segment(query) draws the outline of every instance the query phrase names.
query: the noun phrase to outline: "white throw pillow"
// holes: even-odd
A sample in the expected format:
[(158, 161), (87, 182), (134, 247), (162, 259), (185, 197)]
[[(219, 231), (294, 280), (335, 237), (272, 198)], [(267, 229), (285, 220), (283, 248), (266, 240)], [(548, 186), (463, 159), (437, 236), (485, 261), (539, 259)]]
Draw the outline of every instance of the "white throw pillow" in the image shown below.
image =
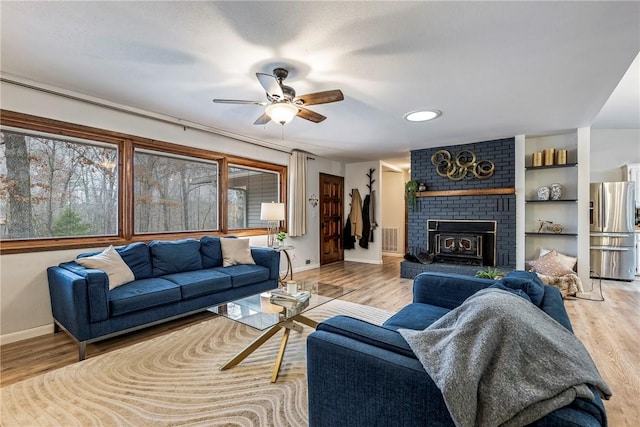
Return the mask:
[(221, 238), (220, 240), (223, 259), (223, 267), (231, 266), (239, 264), (256, 264), (252, 257), (249, 245), (249, 239), (229, 238)]
[[(558, 257), (569, 269), (574, 270), (575, 266), (577, 262), (577, 258), (560, 253), (556, 251)], [(539, 256), (541, 256), (545, 255), (553, 250), (553, 249), (542, 248), (541, 247)]]
[(111, 246), (110, 246), (99, 254), (88, 257), (81, 257), (76, 259), (77, 263), (85, 267), (102, 270), (108, 275), (109, 281), (109, 290), (124, 284), (135, 280), (135, 277), (132, 271), (124, 261), (117, 251)]
[(558, 277), (575, 273), (572, 269), (568, 268), (563, 260), (562, 261), (555, 250), (550, 250), (552, 251), (542, 256), (536, 260), (530, 262), (531, 267), (534, 272), (553, 277)]

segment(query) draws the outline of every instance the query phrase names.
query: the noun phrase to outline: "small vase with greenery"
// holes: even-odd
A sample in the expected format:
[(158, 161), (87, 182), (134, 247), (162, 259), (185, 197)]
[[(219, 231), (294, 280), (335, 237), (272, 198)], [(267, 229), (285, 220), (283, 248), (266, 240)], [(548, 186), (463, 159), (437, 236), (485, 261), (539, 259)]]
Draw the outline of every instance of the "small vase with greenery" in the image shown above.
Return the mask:
[(286, 233), (281, 231), (276, 235), (276, 239), (279, 243), (279, 246), (284, 246), (284, 240), (285, 240), (287, 236)]
[(504, 272), (503, 272), (498, 269), (494, 267), (487, 267), (487, 269), (476, 272), (475, 277), (479, 278), (490, 279), (499, 279), (505, 276)]

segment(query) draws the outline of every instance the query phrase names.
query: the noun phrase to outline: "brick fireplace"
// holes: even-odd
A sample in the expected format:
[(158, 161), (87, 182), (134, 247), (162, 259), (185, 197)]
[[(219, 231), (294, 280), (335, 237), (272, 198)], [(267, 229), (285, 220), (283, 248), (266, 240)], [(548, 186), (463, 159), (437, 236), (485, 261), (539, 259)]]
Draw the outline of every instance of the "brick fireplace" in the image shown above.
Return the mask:
[[(411, 151), (411, 175), (413, 179), (427, 186), (427, 192), (418, 194), (416, 208), (408, 207), (408, 250), (410, 254), (429, 253), (436, 257), (433, 265), (404, 261), (401, 265), (401, 277), (411, 278), (423, 271), (439, 271), (472, 274), (489, 266), (495, 266), (504, 270), (515, 269), (516, 239), (516, 213), (515, 194), (503, 194), (496, 190), (513, 189), (515, 185), (515, 137), (460, 145)], [(439, 150), (447, 150), (453, 154), (466, 150), (473, 152), (479, 160), (491, 160), (495, 165), (494, 175), (488, 179), (478, 179), (470, 175), (462, 180), (455, 181), (439, 175), (431, 160), (432, 155)], [(466, 224), (462, 229), (454, 230), (456, 223)], [(435, 240), (439, 233), (439, 243)]]

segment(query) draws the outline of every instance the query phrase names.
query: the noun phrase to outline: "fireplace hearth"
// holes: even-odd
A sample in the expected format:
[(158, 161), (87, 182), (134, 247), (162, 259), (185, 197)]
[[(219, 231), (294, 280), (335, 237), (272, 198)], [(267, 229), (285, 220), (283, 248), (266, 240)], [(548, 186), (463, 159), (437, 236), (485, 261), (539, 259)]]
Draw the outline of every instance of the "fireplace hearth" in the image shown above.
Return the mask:
[(484, 220), (447, 220), (429, 219), (427, 223), (427, 250), (434, 258), (435, 262), (481, 266), (496, 266), (496, 240), (497, 222)]

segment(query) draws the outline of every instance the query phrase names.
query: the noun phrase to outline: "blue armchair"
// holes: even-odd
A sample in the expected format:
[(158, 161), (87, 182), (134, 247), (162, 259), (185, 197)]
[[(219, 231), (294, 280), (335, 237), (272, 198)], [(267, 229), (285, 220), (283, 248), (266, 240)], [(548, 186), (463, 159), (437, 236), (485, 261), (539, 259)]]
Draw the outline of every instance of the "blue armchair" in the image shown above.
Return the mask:
[[(309, 423), (311, 427), (334, 426), (454, 426), (441, 392), (426, 372), (405, 340), (396, 330), (400, 328), (422, 330), (475, 293), (496, 283), (492, 280), (449, 274), (423, 273), (414, 278), (413, 301), (381, 326), (345, 316), (336, 316), (320, 324), (307, 340)], [(606, 426), (606, 412), (598, 393), (594, 389), (595, 400), (575, 399), (571, 404), (554, 411), (532, 424), (534, 426)], [(559, 291), (551, 286), (544, 286), (544, 292), (540, 292), (538, 306), (571, 332), (571, 325)]]

